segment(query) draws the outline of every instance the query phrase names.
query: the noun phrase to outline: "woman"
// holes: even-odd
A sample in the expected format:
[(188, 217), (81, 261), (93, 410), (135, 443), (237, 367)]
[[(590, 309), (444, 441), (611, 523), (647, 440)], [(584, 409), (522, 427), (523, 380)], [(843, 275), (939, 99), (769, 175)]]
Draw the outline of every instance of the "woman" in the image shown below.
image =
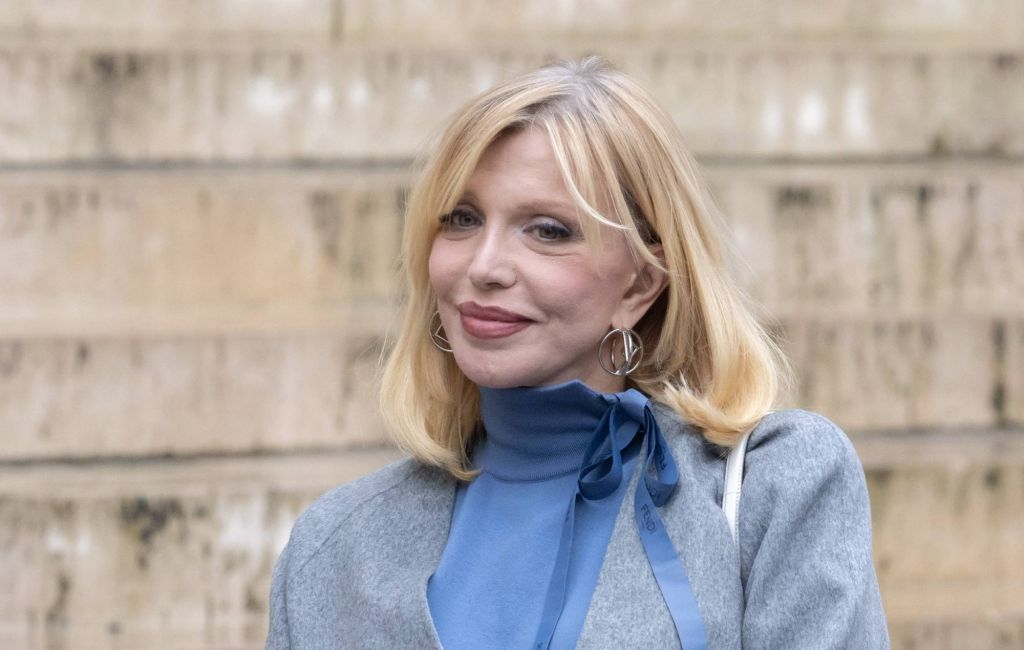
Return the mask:
[[(381, 394), (384, 414), (409, 458), (324, 495), (300, 517), (274, 571), (268, 648), (753, 648), (881, 648), (889, 645), (871, 553), (870, 512), (862, 468), (846, 436), (828, 419), (803, 410), (771, 411), (787, 365), (728, 277), (705, 190), (672, 122), (644, 90), (595, 56), (518, 75), (471, 101), (450, 123), (409, 198), (403, 244), (409, 291), (404, 324), (384, 371)], [(726, 452), (749, 434), (736, 545), (721, 507)]]

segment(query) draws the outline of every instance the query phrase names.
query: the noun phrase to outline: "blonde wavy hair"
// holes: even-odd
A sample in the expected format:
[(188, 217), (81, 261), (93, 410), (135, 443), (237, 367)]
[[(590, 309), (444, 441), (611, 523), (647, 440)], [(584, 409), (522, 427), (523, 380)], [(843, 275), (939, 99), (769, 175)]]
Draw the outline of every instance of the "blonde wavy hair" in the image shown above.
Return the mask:
[[(463, 481), (474, 477), (467, 458), (479, 424), (479, 391), (458, 367), (452, 355), (436, 349), (428, 336), (437, 302), (428, 277), (428, 260), (440, 217), (453, 209), (485, 149), (500, 136), (532, 126), (546, 132), (568, 189), (584, 215), (584, 237), (591, 241), (602, 224), (622, 231), (637, 257), (665, 271), (668, 281), (664, 291), (634, 328), (642, 338), (645, 352), (642, 364), (626, 382), (671, 408), (713, 443), (729, 447), (771, 410), (782, 389), (791, 386), (792, 371), (782, 351), (759, 321), (753, 304), (729, 276), (725, 229), (696, 166), (671, 118), (642, 87), (601, 58), (592, 56), (576, 61), (562, 61), (510, 78), (475, 98), (458, 111), (420, 164), (423, 169), (407, 200), (403, 241), (403, 263), (407, 286), (404, 322), (382, 371), (380, 396), (382, 412), (399, 447), (426, 464), (442, 467)], [(660, 259), (650, 248), (660, 243)]]

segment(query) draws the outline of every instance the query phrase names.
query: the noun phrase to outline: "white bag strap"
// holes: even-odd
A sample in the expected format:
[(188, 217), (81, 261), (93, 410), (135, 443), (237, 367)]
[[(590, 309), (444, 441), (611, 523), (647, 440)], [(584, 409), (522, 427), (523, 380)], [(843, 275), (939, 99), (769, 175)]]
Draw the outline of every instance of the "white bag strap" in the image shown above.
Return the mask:
[(737, 522), (743, 475), (745, 450), (751, 431), (747, 431), (736, 445), (730, 452), (727, 458), (725, 473), (725, 485), (722, 504), (734, 542), (738, 544), (738, 533)]

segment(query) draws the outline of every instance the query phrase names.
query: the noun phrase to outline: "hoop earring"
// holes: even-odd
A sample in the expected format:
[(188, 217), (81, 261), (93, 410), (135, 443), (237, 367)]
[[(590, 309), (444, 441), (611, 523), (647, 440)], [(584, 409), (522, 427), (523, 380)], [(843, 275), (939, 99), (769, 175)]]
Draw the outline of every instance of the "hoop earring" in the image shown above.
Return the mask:
[[(443, 332), (443, 326), (440, 317), (439, 312), (435, 311), (430, 321), (429, 328), (430, 340), (435, 347), (443, 352), (453, 353), (452, 345)], [(436, 318), (437, 325), (433, 326)]]
[[(627, 376), (639, 367), (643, 354), (643, 346), (642, 341), (635, 331), (631, 329), (615, 328), (608, 332), (601, 341), (598, 353), (599, 363), (604, 371), (614, 376)], [(616, 336), (621, 336), (622, 357), (621, 361), (616, 361), (616, 352), (615, 347)], [(610, 365), (606, 364), (606, 357)], [(606, 353), (606, 345), (609, 346)]]

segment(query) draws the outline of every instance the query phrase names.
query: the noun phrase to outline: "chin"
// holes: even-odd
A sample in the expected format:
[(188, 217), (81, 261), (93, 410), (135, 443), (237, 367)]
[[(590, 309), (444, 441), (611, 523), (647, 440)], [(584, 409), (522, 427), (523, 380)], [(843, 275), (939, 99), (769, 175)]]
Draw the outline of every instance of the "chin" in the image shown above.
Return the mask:
[(456, 362), (468, 379), (478, 386), (496, 389), (539, 385), (543, 383), (542, 377), (536, 372), (536, 368), (530, 369), (526, 368), (520, 369), (501, 364), (495, 366), (476, 364), (469, 362), (465, 363), (461, 362), (456, 357)]
[(470, 380), (478, 386), (495, 389), (511, 388), (536, 385), (536, 383), (527, 377), (507, 373), (491, 372), (484, 373), (463, 371)]

